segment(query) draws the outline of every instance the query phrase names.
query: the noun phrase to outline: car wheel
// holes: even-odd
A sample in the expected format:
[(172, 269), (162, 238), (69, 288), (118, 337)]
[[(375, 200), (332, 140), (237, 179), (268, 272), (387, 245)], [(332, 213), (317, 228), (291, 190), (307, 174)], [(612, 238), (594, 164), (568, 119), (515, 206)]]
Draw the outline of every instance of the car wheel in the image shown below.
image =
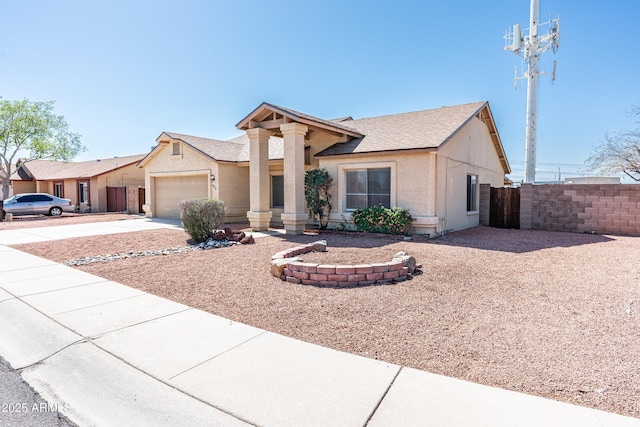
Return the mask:
[(49, 215), (54, 216), (60, 216), (62, 213), (62, 209), (59, 207), (52, 207), (49, 212)]

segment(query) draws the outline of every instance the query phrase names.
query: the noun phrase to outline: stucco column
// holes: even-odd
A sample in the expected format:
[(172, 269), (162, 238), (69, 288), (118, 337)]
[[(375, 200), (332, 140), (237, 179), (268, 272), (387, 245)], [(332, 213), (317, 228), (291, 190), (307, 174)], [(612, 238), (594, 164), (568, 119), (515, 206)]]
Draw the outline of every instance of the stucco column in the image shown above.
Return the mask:
[(247, 212), (247, 216), (250, 222), (250, 226), (253, 231), (262, 231), (268, 229), (272, 213), (270, 210), (269, 195), (270, 188), (269, 181), (269, 168), (268, 149), (269, 139), (271, 132), (265, 129), (259, 128), (253, 128), (246, 131), (250, 141), (250, 211)]
[(281, 215), (286, 234), (302, 234), (305, 228), (308, 217), (305, 207), (304, 190), (305, 167), (304, 162), (304, 137), (308, 130), (308, 126), (298, 123), (287, 123), (279, 126), (283, 134), (284, 144), (284, 211)]

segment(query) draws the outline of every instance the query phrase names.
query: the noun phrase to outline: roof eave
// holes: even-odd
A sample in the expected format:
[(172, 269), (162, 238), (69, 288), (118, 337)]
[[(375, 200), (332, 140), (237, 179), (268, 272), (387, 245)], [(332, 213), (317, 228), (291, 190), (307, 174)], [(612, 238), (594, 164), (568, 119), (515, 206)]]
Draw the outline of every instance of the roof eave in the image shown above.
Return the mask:
[(251, 124), (253, 118), (264, 110), (267, 109), (278, 113), (292, 121), (339, 134), (357, 138), (365, 137), (357, 131), (342, 126), (336, 125), (335, 126), (321, 121), (317, 121), (306, 117), (302, 117), (288, 110), (285, 110), (279, 107), (269, 103), (263, 102), (248, 115), (235, 125), (238, 130), (246, 130), (252, 127)]

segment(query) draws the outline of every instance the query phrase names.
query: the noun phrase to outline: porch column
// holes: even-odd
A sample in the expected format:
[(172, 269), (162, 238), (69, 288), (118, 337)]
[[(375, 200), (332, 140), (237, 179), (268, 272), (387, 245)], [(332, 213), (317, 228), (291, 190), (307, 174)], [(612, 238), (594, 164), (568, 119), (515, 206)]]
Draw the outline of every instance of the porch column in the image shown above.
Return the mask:
[(284, 141), (284, 212), (281, 216), (284, 226), (286, 234), (302, 234), (305, 228), (308, 217), (305, 207), (304, 190), (305, 165), (304, 164), (304, 137), (308, 130), (308, 126), (298, 123), (293, 122), (280, 125)]
[(271, 132), (265, 129), (259, 128), (253, 128), (246, 131), (250, 141), (250, 211), (247, 212), (247, 216), (250, 222), (250, 226), (253, 231), (262, 231), (268, 229), (272, 213), (270, 210), (269, 195), (270, 190), (269, 179), (269, 168), (268, 149), (269, 139)]

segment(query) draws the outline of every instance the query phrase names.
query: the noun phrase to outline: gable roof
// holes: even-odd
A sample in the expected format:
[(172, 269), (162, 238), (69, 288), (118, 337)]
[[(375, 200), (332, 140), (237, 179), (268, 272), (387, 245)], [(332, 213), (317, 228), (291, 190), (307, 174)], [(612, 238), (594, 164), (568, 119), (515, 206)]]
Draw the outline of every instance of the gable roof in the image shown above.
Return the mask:
[(293, 121), (300, 123), (316, 128), (352, 137), (361, 137), (365, 135), (341, 122), (321, 119), (313, 116), (290, 109), (265, 102), (263, 102), (235, 126), (239, 129), (244, 130), (256, 127), (268, 129), (279, 133), (279, 125)]
[[(249, 162), (249, 140), (248, 135), (244, 134), (229, 140), (219, 140), (172, 132), (163, 132), (156, 140), (159, 144), (154, 149), (138, 162), (138, 166), (144, 166), (161, 146), (162, 142), (180, 141), (215, 161), (235, 162)], [(271, 136), (269, 140), (269, 159), (274, 160), (283, 159), (284, 157), (282, 138)]]
[[(350, 136), (349, 141), (337, 143), (314, 155), (318, 157), (421, 149), (426, 150), (437, 150), (448, 141), (469, 121), (477, 117), (486, 124), (496, 152), (506, 174), (511, 171), (487, 101), (483, 101), (461, 105), (354, 120), (350, 116), (331, 120), (325, 120), (289, 109), (264, 102), (250, 114), (237, 124), (238, 129), (248, 129), (252, 127), (267, 128), (275, 133), (279, 132), (280, 124), (294, 121), (338, 134)], [(137, 164), (142, 167), (160, 148), (160, 144), (178, 140), (216, 161), (241, 162), (249, 162), (249, 139), (246, 133), (226, 141), (199, 137), (171, 132), (163, 132), (157, 139), (158, 145)], [(269, 140), (269, 160), (284, 159), (283, 141), (281, 137), (272, 135)]]
[(346, 121), (342, 121), (365, 136), (341, 143), (337, 143), (316, 154), (317, 157), (405, 150), (425, 149), (430, 150), (438, 149), (455, 135), (469, 120), (478, 115), (487, 125), (499, 158), (506, 173), (510, 173), (510, 168), (487, 102), (485, 101), (434, 109)]
[(20, 169), (26, 169), (30, 177), (36, 180), (52, 180), (59, 179), (90, 178), (136, 163), (146, 155), (143, 154), (129, 156), (119, 157), (80, 162), (68, 162), (44, 160), (31, 160), (21, 165)]

